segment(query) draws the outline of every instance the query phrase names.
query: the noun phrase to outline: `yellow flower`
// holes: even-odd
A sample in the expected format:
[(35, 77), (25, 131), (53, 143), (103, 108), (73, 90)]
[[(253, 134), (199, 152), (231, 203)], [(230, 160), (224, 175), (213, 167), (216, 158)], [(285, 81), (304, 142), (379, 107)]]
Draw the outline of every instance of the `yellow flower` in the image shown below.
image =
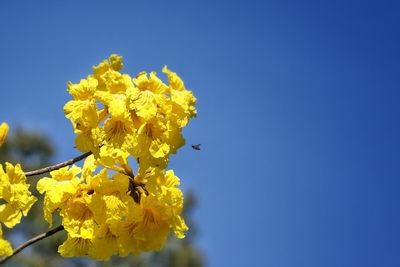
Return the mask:
[(113, 223), (121, 220), (126, 214), (129, 206), (133, 204), (133, 199), (127, 194), (129, 186), (129, 178), (125, 174), (119, 173), (113, 175), (112, 179), (108, 179), (107, 172), (101, 173), (95, 177), (99, 177), (100, 181), (93, 188), (94, 192), (91, 197), (91, 201), (86, 203), (94, 215), (95, 220), (97, 224), (109, 223)]
[(128, 162), (129, 153), (124, 150), (118, 148), (114, 148), (109, 146), (101, 146), (100, 151), (99, 158), (97, 159), (99, 164), (104, 167), (108, 169), (127, 174), (128, 175), (133, 176), (133, 171)]
[(98, 90), (103, 91), (107, 91), (111, 93), (123, 93), (129, 88), (133, 87), (132, 79), (129, 75), (120, 73), (119, 70), (123, 68), (122, 57), (114, 54), (107, 60), (105, 60), (97, 66), (93, 67), (94, 75), (93, 75), (98, 81)]
[(79, 84), (74, 84), (68, 81), (68, 90), (71, 95), (73, 99), (65, 104), (64, 108), (64, 112), (67, 118), (71, 120), (72, 124), (73, 124), (75, 133), (79, 133), (86, 130), (97, 126), (99, 122), (98, 109), (94, 97), (98, 83), (96, 79), (90, 76), (86, 79), (82, 79)]
[(169, 154), (169, 150), (170, 148), (168, 143), (166, 139), (167, 135), (167, 129), (165, 125), (159, 120), (155, 119), (142, 125), (138, 130), (138, 139), (139, 145), (142, 150), (141, 152), (146, 154), (149, 152), (155, 158), (160, 158), (164, 157)]
[(4, 256), (8, 256), (12, 254), (13, 252), (13, 250), (10, 243), (7, 240), (3, 239), (3, 234), (1, 226), (1, 223), (0, 226), (0, 257)]
[(32, 205), (36, 202), (37, 198), (33, 196), (29, 190), (29, 186), (26, 182), (26, 177), (19, 164), (18, 163), (15, 167), (9, 163), (6, 163), (6, 172), (4, 172), (3, 168), (0, 164), (0, 199), (3, 199), (5, 203), (0, 205), (0, 221), (4, 223), (7, 227), (11, 228), (20, 222), (22, 215), (26, 216)]
[(119, 250), (119, 246), (117, 237), (111, 231), (108, 224), (102, 224), (96, 234), (95, 238), (91, 240), (92, 244), (88, 250), (88, 255), (92, 258), (98, 260), (108, 260), (112, 255), (117, 254)]
[(135, 114), (135, 115), (140, 117), (147, 121), (151, 119), (156, 116), (158, 109), (158, 103), (156, 95), (150, 91), (142, 91), (135, 89), (127, 91), (127, 96), (129, 103), (129, 110)]
[(121, 256), (125, 256), (130, 252), (137, 255), (141, 252), (146, 251), (160, 250), (164, 244), (170, 230), (170, 225), (169, 208), (161, 201), (154, 196), (149, 195), (149, 196), (142, 195), (140, 203), (130, 207), (126, 220), (120, 222), (111, 226), (118, 237), (118, 241), (121, 248), (120, 250)]
[(128, 190), (129, 179), (126, 175), (119, 173), (115, 174), (110, 180), (106, 169), (102, 169), (98, 174), (92, 176), (95, 161), (89, 157), (85, 162), (82, 172), (81, 180), (85, 182), (78, 184), (76, 192), (72, 195), (59, 207), (62, 218), (62, 224), (68, 233), (68, 238), (59, 248), (60, 254), (66, 257), (81, 256), (87, 256), (99, 260), (105, 260), (118, 251), (118, 245), (116, 236), (109, 229), (108, 224), (119, 222), (127, 215), (128, 206), (134, 205), (133, 199), (127, 194)]
[(191, 91), (186, 90), (183, 82), (178, 75), (170, 70), (165, 66), (162, 71), (167, 74), (169, 82), (169, 92), (171, 95), (171, 100), (173, 103), (173, 112), (174, 116), (181, 115), (176, 118), (177, 123), (179, 121), (178, 125), (182, 127), (186, 126), (190, 118), (196, 116), (197, 112), (195, 108), (196, 100)]
[(170, 148), (170, 154), (175, 154), (179, 148), (185, 145), (185, 140), (183, 137), (180, 129), (171, 123), (168, 123), (167, 126), (167, 134), (166, 139), (169, 144)]
[(167, 74), (168, 78), (168, 81), (172, 90), (182, 91), (186, 90), (184, 83), (182, 80), (176, 73), (169, 70), (167, 66), (164, 66), (163, 70), (163, 73)]
[(139, 172), (135, 175), (134, 180), (136, 184), (146, 184), (147, 187), (148, 185), (149, 180), (151, 181), (156, 180), (155, 176), (156, 177), (163, 174), (163, 169), (162, 169), (155, 167), (150, 166), (146, 168), (139, 167), (138, 171)]
[(109, 64), (110, 66), (113, 70), (118, 71), (122, 69), (123, 67), (123, 62), (122, 57), (116, 54), (112, 54), (109, 58)]
[(117, 241), (117, 237), (112, 233), (107, 225), (104, 224), (99, 226), (98, 230), (95, 237), (93, 238), (71, 237), (69, 234), (67, 239), (58, 249), (58, 251), (62, 256), (67, 257), (88, 256), (96, 260), (107, 260), (113, 255), (117, 253), (119, 249)]
[(75, 133), (79, 133), (88, 129), (93, 128), (97, 126), (99, 122), (98, 111), (95, 100), (91, 99), (92, 100), (72, 100), (67, 103), (64, 107), (64, 111), (67, 118), (71, 120), (72, 124), (73, 124)]
[(114, 118), (113, 117), (109, 119), (104, 123), (104, 136), (103, 145), (113, 148), (121, 149), (127, 151), (128, 148), (132, 146), (132, 142), (134, 142), (134, 130), (132, 121), (122, 119)]
[(79, 185), (83, 180), (76, 176), (81, 172), (80, 168), (74, 165), (71, 168), (65, 167), (55, 171), (50, 172), (51, 178), (45, 177), (39, 180), (37, 184), (37, 189), (41, 194), (46, 193), (44, 200), (44, 217), (51, 227), (52, 224), (52, 213), (57, 209), (63, 206), (64, 203), (74, 194), (78, 191)]
[(146, 168), (150, 166), (165, 168), (168, 162), (169, 154), (176, 153), (177, 149), (184, 145), (185, 141), (182, 136), (180, 128), (176, 127), (169, 123), (165, 124), (161, 115), (160, 115), (155, 118), (141, 125), (135, 134), (136, 145), (131, 146), (128, 151), (138, 159), (140, 166)]
[(97, 225), (94, 219), (94, 215), (87, 205), (86, 201), (80, 198), (75, 198), (70, 200), (61, 208), (60, 214), (62, 217), (62, 224), (70, 237), (77, 238), (91, 239), (94, 238), (95, 230), (96, 232)]
[(147, 77), (147, 73), (145, 72), (140, 72), (133, 80), (133, 81), (137, 88), (142, 92), (147, 91), (153, 92), (155, 94), (164, 94), (168, 93), (168, 87), (157, 77), (156, 72), (151, 72), (149, 78)]
[(92, 99), (96, 90), (98, 83), (98, 81), (92, 76), (88, 76), (87, 79), (81, 79), (79, 84), (73, 84), (72, 82), (68, 82), (68, 91), (75, 100), (85, 100)]
[[(94, 157), (90, 156), (85, 161), (83, 169), (73, 165), (71, 168), (65, 167), (50, 173), (53, 178), (43, 178), (39, 180), (37, 188), (40, 193), (45, 193), (44, 204), (43, 208), (46, 220), (52, 225), (52, 213), (58, 209), (62, 218), (62, 223), (70, 238), (77, 238), (90, 239), (94, 237), (94, 233), (96, 230), (96, 225), (93, 214), (86, 204), (91, 200), (90, 196), (94, 190), (90, 188), (90, 184), (84, 183), (86, 179), (90, 182), (92, 173), (96, 169)], [(84, 177), (78, 177), (79, 172), (86, 176)]]
[(0, 147), (4, 142), (5, 140), (9, 129), (8, 125), (4, 122), (0, 125)]
[[(93, 155), (86, 160), (83, 169), (76, 167), (62, 169), (51, 173), (52, 178), (42, 178), (38, 184), (38, 190), (45, 194), (45, 219), (51, 223), (51, 215), (57, 208), (62, 216), (62, 223), (68, 234), (68, 238), (59, 248), (59, 252), (66, 257), (85, 255), (99, 260), (105, 260), (115, 254), (123, 256), (131, 253), (138, 254), (142, 252), (161, 249), (170, 231), (173, 231), (178, 238), (183, 238), (187, 227), (181, 215), (183, 204), (183, 195), (179, 187), (179, 179), (172, 170), (165, 171), (170, 156), (186, 143), (182, 135), (182, 129), (197, 112), (195, 108), (196, 99), (191, 91), (187, 90), (181, 78), (165, 66), (162, 71), (168, 76), (168, 85), (159, 79), (155, 72), (141, 72), (134, 78), (120, 72), (123, 66), (121, 56), (113, 55), (93, 68), (93, 73), (78, 84), (68, 83), (68, 90), (73, 99), (64, 106), (66, 117), (70, 119), (77, 135), (75, 142), (78, 149), (85, 152), (92, 151)], [(136, 175), (129, 163), (129, 156), (133, 156), (139, 166)], [(103, 168), (94, 175), (97, 165)], [(108, 170), (112, 171), (110, 176)]]
[(88, 251), (91, 245), (92, 245), (92, 241), (91, 239), (79, 238), (75, 238), (68, 235), (67, 239), (63, 244), (59, 246), (58, 251), (63, 257), (73, 257), (86, 256), (88, 255)]
[(83, 152), (87, 152), (90, 151), (94, 152), (95, 148), (94, 141), (92, 137), (92, 131), (91, 129), (78, 133), (78, 134), (75, 139), (74, 142), (77, 149)]
[(175, 175), (173, 170), (169, 170), (165, 172), (163, 171), (158, 171), (154, 172), (154, 176), (150, 178), (146, 186), (149, 192), (151, 192), (170, 209), (166, 210), (169, 218), (169, 225), (179, 239), (184, 237), (184, 232), (188, 230), (188, 228), (185, 223), (183, 219), (180, 215), (183, 207), (183, 194), (181, 190), (176, 186), (179, 186), (180, 182), (179, 178)]
[(118, 55), (114, 54), (112, 54), (109, 58), (109, 59), (104, 60), (98, 65), (93, 67), (94, 75), (97, 78), (104, 74), (107, 71), (111, 69), (117, 71), (123, 68), (122, 57)]
[(117, 94), (124, 94), (128, 88), (132, 88), (133, 86), (132, 80), (130, 76), (126, 74), (121, 74), (120, 72), (112, 70), (108, 70), (101, 78), (103, 81), (107, 90), (112, 93)]
[(150, 168), (144, 172), (139, 171), (138, 180), (147, 182), (145, 186), (146, 190), (140, 194), (138, 201), (128, 207), (128, 211), (125, 220), (117, 221), (109, 226), (118, 239), (120, 247), (119, 255), (124, 256), (130, 253), (138, 254), (143, 251), (160, 250), (164, 244), (171, 229), (179, 239), (184, 237), (184, 232), (188, 229), (180, 214), (182, 210), (183, 202), (183, 195), (180, 189), (176, 188), (179, 184), (179, 178), (174, 175), (173, 171), (169, 171), (165, 172), (156, 168)]
[(129, 153), (143, 166), (153, 166), (164, 167), (168, 164), (169, 155), (176, 152), (185, 142), (180, 131), (196, 113), (195, 104), (196, 100), (191, 91), (186, 90), (184, 83), (177, 74), (164, 67), (163, 71), (168, 77), (169, 85), (164, 84), (157, 76), (155, 72), (147, 73), (142, 71), (133, 79), (128, 75), (119, 72), (123, 66), (121, 57), (117, 55), (112, 55), (108, 59), (93, 68), (94, 74), (89, 76), (78, 84), (69, 83), (68, 90), (74, 99), (68, 102), (64, 108), (66, 117), (70, 119), (77, 135), (75, 142), (78, 149), (84, 152), (91, 151), (99, 158), (99, 147), (109, 147), (113, 149), (120, 149)]

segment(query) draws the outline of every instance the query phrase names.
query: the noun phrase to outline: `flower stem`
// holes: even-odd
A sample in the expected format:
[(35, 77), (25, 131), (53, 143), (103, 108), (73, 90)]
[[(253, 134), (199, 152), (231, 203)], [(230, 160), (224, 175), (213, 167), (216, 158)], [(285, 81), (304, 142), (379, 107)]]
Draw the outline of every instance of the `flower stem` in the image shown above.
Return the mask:
[(2, 264), (12, 257), (17, 254), (25, 248), (37, 242), (54, 234), (58, 232), (63, 230), (64, 228), (61, 224), (60, 226), (41, 234), (36, 236), (20, 245), (20, 246), (16, 248), (10, 256), (7, 256), (0, 258), (0, 264)]
[(54, 170), (57, 170), (63, 167), (71, 165), (91, 155), (93, 153), (90, 151), (81, 155), (66, 161), (59, 163), (58, 164), (42, 168), (37, 170), (26, 172), (25, 171), (25, 175), (26, 177), (31, 176), (42, 174), (50, 172)]

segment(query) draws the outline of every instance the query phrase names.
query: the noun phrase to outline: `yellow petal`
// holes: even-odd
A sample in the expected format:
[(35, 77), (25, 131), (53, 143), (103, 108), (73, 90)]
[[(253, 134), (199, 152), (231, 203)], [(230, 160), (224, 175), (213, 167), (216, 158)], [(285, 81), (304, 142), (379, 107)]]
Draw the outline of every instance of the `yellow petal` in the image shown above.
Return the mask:
[(4, 142), (8, 133), (9, 128), (7, 124), (4, 121), (0, 126), (0, 147)]
[(169, 83), (173, 90), (177, 90), (180, 91), (185, 90), (185, 87), (183, 82), (179, 76), (176, 73), (169, 70), (167, 66), (164, 66), (163, 70), (162, 70), (166, 75), (167, 73)]
[(3, 235), (1, 227), (1, 224), (0, 226), (0, 257), (4, 256), (8, 256), (12, 254), (13, 250), (10, 243), (6, 240), (3, 239)]
[(11, 205), (14, 203), (7, 203), (9, 204), (4, 204), (0, 206), (0, 221), (4, 223), (8, 228), (12, 228), (17, 224), (19, 223), (22, 217), (22, 214), (16, 205)]
[(71, 257), (86, 256), (90, 247), (92, 243), (91, 239), (77, 238), (75, 238), (68, 236), (67, 240), (60, 246), (59, 245), (58, 252), (64, 257)]
[(168, 144), (164, 143), (163, 143), (159, 140), (154, 140), (151, 144), (150, 149), (151, 150), (149, 150), (152, 156), (156, 158), (161, 158), (166, 156), (169, 152), (169, 148)]
[(122, 69), (123, 67), (123, 58), (120, 56), (116, 54), (113, 54), (109, 57), (109, 61), (112, 69), (116, 71), (118, 71)]

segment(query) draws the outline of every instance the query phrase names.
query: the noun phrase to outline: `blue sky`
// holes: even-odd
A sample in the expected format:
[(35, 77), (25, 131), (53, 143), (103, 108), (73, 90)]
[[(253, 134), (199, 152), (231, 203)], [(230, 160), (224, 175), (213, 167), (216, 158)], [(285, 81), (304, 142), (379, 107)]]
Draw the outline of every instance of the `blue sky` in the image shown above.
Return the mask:
[(57, 159), (62, 160), (74, 156), (72, 127), (61, 111), (64, 103), (70, 99), (66, 90), (66, 81), (77, 82), (91, 71), (91, 67), (114, 52), (123, 55), (125, 62), (125, 71), (133, 75), (143, 70), (160, 72), (165, 64), (178, 73), (198, 98), (198, 116), (184, 132), (188, 144), (203, 143), (200, 153), (186, 146), (172, 159), (171, 166), (182, 180), (183, 188), (190, 188), (197, 194), (200, 204), (195, 216), (201, 231), (198, 243), (206, 255), (209, 266), (305, 266), (400, 266), (400, 260), (400, 140), (399, 114), (400, 78), (400, 6), (394, 1), (207, 1), (113, 1), (6, 1), (0, 2), (0, 74), (0, 120), (42, 131), (52, 138), (58, 149)]

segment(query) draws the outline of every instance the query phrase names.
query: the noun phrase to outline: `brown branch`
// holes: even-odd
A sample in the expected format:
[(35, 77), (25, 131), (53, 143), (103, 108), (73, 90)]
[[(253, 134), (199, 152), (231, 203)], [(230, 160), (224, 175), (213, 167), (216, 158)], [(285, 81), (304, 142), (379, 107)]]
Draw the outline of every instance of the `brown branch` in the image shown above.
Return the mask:
[(63, 230), (65, 228), (61, 225), (49, 231), (36, 236), (22, 244), (13, 251), (12, 255), (0, 258), (0, 264), (2, 264), (12, 257), (17, 254), (25, 248), (37, 242), (54, 234), (58, 232)]
[(93, 153), (90, 151), (79, 156), (64, 162), (62, 162), (58, 164), (42, 168), (37, 170), (26, 172), (25, 171), (25, 175), (26, 177), (31, 176), (42, 174), (50, 172), (54, 170), (57, 170), (63, 167), (71, 165), (91, 155)]

